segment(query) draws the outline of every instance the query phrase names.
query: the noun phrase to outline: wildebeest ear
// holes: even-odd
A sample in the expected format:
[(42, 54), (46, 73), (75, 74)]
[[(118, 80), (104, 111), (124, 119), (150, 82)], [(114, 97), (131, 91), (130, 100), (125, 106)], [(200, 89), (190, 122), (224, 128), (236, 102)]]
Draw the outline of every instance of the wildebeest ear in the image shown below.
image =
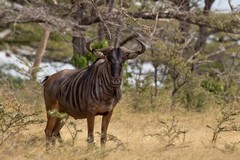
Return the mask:
[(111, 46), (110, 47), (98, 49), (92, 49), (92, 53), (95, 53), (93, 54), (100, 58), (106, 59), (107, 54), (114, 48)]
[(99, 58), (105, 59), (106, 57), (106, 55), (102, 52), (97, 51), (93, 50), (92, 53)]

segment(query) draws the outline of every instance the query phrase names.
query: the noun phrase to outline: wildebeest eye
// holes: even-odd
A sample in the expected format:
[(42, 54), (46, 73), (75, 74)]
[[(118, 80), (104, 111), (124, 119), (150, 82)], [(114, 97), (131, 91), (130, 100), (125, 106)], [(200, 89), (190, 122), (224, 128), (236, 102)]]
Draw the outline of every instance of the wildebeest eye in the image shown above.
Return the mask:
[(127, 57), (125, 55), (122, 59), (123, 64), (127, 59)]

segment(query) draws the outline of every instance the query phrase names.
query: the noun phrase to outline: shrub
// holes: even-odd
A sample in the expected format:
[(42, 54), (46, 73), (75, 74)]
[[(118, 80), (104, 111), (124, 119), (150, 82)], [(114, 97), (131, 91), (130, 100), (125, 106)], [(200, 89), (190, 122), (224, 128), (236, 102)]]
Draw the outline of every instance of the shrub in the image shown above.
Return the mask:
[(180, 102), (189, 112), (190, 110), (199, 112), (204, 111), (207, 100), (207, 96), (208, 98), (207, 92), (203, 90), (201, 86), (199, 85), (199, 81), (193, 78), (191, 80), (189, 77), (189, 79), (183, 87), (179, 89), (175, 98), (174, 96), (176, 102)]
[(213, 125), (207, 125), (207, 127), (211, 129), (213, 132), (212, 140), (211, 141), (213, 145), (215, 145), (217, 141), (219, 134), (223, 132), (239, 131), (240, 127), (239, 124), (235, 123), (237, 122), (236, 117), (240, 115), (240, 109), (236, 108), (227, 108), (223, 110), (222, 111), (220, 116), (216, 118), (216, 123)]
[(0, 145), (2, 145), (7, 139), (11, 138), (15, 135), (24, 130), (27, 129), (28, 126), (32, 124), (38, 124), (44, 122), (41, 120), (36, 118), (36, 115), (37, 117), (38, 113), (27, 113), (23, 111), (23, 107), (24, 108), (17, 100), (10, 96), (7, 97), (7, 101), (4, 103), (0, 104), (0, 137), (1, 137), (0, 141)]
[(223, 82), (220, 81), (213, 78), (210, 78), (210, 77), (206, 79), (201, 82), (201, 86), (207, 90), (208, 91), (212, 93), (217, 94), (217, 95), (222, 93), (224, 89)]
[(185, 141), (186, 135), (188, 131), (189, 130), (182, 129), (179, 125), (178, 120), (173, 116), (171, 120), (167, 121), (168, 122), (160, 120), (158, 121), (160, 125), (160, 132), (152, 134), (147, 134), (144, 136), (159, 136), (159, 137), (164, 139), (167, 142), (165, 146), (166, 147), (176, 146), (178, 141), (179, 142), (184, 143)]
[[(71, 61), (72, 64), (77, 68), (84, 68), (90, 65), (90, 63), (91, 63), (96, 60), (96, 56), (89, 52), (87, 52), (86, 55), (76, 54), (73, 55)], [(92, 45), (92, 48), (95, 49), (103, 48), (108, 46), (108, 42), (105, 40), (100, 42), (99, 42)]]

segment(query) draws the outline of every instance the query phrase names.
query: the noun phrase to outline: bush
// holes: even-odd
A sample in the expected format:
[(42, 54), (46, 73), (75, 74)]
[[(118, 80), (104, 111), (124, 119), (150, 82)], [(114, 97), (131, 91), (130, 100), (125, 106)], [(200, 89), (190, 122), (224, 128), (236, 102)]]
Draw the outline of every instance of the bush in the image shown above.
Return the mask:
[(6, 97), (7, 101), (4, 103), (0, 104), (0, 137), (1, 137), (0, 141), (0, 145), (1, 145), (8, 139), (12, 138), (13, 136), (26, 129), (28, 125), (35, 124), (43, 123), (43, 120), (38, 119), (35, 117), (39, 114), (37, 113), (26, 113), (26, 111), (23, 111), (23, 107), (24, 108), (17, 100), (10, 96)]
[(201, 82), (201, 86), (204, 88), (208, 91), (217, 95), (221, 94), (222, 93), (224, 89), (224, 85), (223, 82), (220, 81), (210, 77), (207, 78)]
[(176, 102), (180, 102), (188, 111), (192, 110), (193, 111), (202, 112), (205, 108), (206, 103), (208, 95), (206, 91), (204, 91), (200, 85), (198, 80), (193, 78), (191, 80), (189, 77), (189, 79), (185, 85), (181, 88), (180, 89), (177, 93), (176, 97), (174, 97)]
[[(96, 56), (91, 53), (92, 52), (87, 52), (86, 55), (76, 54), (75, 53), (72, 57), (71, 62), (76, 68), (85, 68), (90, 65), (90, 63), (94, 62), (96, 60)], [(95, 49), (103, 48), (108, 46), (108, 42), (105, 40), (100, 42), (99, 42), (92, 45), (92, 48)]]
[(87, 61), (86, 57), (78, 55), (79, 54), (75, 54), (72, 56), (71, 63), (77, 68), (85, 68), (87, 65)]

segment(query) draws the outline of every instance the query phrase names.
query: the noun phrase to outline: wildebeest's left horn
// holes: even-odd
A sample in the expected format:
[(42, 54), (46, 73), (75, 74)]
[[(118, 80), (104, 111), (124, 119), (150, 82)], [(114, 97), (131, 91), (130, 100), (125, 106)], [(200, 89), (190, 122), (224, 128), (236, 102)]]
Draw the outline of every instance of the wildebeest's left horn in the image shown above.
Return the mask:
[(107, 53), (111, 50), (112, 50), (113, 47), (112, 46), (110, 47), (98, 49), (92, 49), (91, 47), (91, 43), (99, 37), (95, 37), (97, 38), (92, 39), (87, 42), (86, 47), (88, 50), (89, 51), (93, 53), (95, 53), (93, 54), (100, 58), (105, 58)]
[(133, 51), (124, 47), (120, 47), (126, 54), (127, 59), (133, 59), (137, 57), (139, 55), (145, 52), (146, 48), (142, 41), (141, 41), (136, 38), (134, 38), (137, 42), (138, 40), (138, 42), (141, 46), (141, 50), (139, 51)]

